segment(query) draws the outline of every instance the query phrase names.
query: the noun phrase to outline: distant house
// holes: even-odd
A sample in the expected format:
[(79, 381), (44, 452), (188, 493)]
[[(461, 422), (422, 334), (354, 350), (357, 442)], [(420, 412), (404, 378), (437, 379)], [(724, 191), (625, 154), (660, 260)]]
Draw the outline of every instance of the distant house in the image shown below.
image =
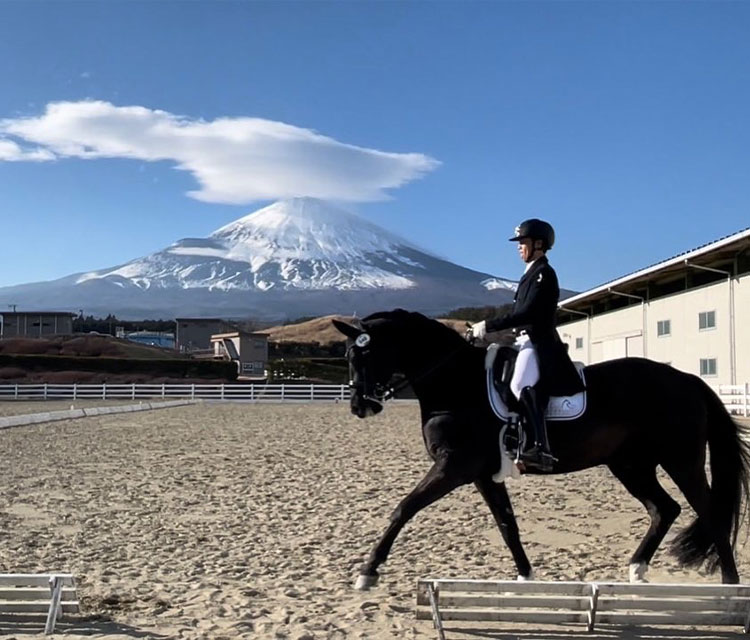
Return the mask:
[(268, 359), (268, 338), (267, 334), (242, 332), (235, 332), (217, 334), (210, 336), (215, 358), (229, 359), (238, 363), (238, 375), (246, 377), (264, 377)]
[(176, 318), (175, 343), (175, 348), (180, 352), (187, 353), (195, 351), (207, 351), (212, 348), (211, 341), (211, 335), (222, 333), (231, 329), (228, 323), (219, 318)]
[(73, 333), (73, 318), (78, 317), (75, 313), (59, 311), (38, 311), (18, 312), (17, 311), (0, 313), (0, 339), (4, 339), (16, 337), (37, 337), (57, 335), (69, 335)]

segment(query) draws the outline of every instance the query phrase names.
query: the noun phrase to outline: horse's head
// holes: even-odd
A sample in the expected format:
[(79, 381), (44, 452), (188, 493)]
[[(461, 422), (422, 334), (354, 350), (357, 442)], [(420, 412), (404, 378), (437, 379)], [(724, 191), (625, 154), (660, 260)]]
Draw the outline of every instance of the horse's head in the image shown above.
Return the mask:
[(387, 314), (374, 314), (355, 324), (350, 324), (337, 320), (332, 321), (335, 327), (348, 338), (347, 358), (349, 363), (352, 413), (361, 418), (369, 417), (382, 411), (384, 402), (390, 395), (389, 390), (392, 377), (399, 371), (401, 336), (396, 325), (396, 319), (390, 316), (398, 312)]

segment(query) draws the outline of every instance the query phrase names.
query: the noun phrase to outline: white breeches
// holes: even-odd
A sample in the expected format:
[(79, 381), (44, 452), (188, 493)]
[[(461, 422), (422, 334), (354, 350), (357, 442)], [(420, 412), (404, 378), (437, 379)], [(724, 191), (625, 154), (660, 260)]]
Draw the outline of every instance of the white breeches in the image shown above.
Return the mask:
[(539, 380), (539, 369), (537, 355), (534, 347), (530, 340), (523, 341), (519, 340), (520, 346), (513, 375), (510, 384), (510, 388), (514, 396), (519, 399), (522, 390), (526, 387), (535, 385)]

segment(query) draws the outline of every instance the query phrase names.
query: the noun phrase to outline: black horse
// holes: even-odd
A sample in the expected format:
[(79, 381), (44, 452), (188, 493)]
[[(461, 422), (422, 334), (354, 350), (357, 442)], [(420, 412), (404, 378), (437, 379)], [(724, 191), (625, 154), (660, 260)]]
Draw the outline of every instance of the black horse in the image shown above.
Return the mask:
[[(574, 421), (549, 425), (549, 444), (558, 459), (553, 473), (568, 473), (604, 464), (647, 509), (651, 521), (647, 533), (631, 559), (630, 580), (642, 580), (649, 563), (681, 508), (660, 485), (655, 471), (659, 464), (670, 475), (698, 516), (673, 542), (672, 550), (682, 565), (697, 567), (706, 562), (711, 572), (720, 566), (723, 583), (740, 582), (733, 553), (748, 491), (749, 445), (716, 394), (700, 378), (643, 358), (626, 358), (590, 365), (585, 370), (588, 397), (586, 413)], [(513, 556), (520, 579), (532, 579), (532, 568), (520, 542), (519, 531), (505, 485), (491, 479), (500, 466), (498, 439), (502, 422), (493, 414), (487, 398), (484, 363), (485, 349), (469, 345), (457, 332), (418, 313), (397, 310), (369, 315), (356, 326), (333, 320), (336, 327), (351, 340), (348, 355), (352, 379), (351, 411), (362, 419), (379, 412), (395, 373), (407, 378), (419, 400), (424, 443), (434, 464), (412, 492), (402, 500), (391, 516), (390, 523), (360, 571), (357, 588), (364, 589), (377, 583), (379, 566), (385, 561), (399, 531), (415, 514), (461, 485), (474, 483), (490, 509)], [(710, 487), (705, 472), (706, 444), (710, 451), (712, 483)]]

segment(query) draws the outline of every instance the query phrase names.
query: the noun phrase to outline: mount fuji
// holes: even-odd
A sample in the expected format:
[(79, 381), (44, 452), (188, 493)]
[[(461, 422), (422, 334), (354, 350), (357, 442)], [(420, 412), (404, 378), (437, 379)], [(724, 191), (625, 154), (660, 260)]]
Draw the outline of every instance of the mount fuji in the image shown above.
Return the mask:
[(105, 316), (111, 313), (122, 319), (165, 318), (180, 316), (215, 316), (273, 321), (336, 313), (365, 315), (373, 311), (402, 307), (435, 315), (460, 306), (498, 305), (511, 301), (517, 282), (467, 269), (436, 256), (362, 218), (315, 199), (299, 198), (274, 203), (218, 229), (205, 238), (185, 238), (158, 252), (110, 268), (70, 275), (57, 280), (0, 288), (0, 305), (13, 304), (21, 310), (84, 310), (87, 315)]

